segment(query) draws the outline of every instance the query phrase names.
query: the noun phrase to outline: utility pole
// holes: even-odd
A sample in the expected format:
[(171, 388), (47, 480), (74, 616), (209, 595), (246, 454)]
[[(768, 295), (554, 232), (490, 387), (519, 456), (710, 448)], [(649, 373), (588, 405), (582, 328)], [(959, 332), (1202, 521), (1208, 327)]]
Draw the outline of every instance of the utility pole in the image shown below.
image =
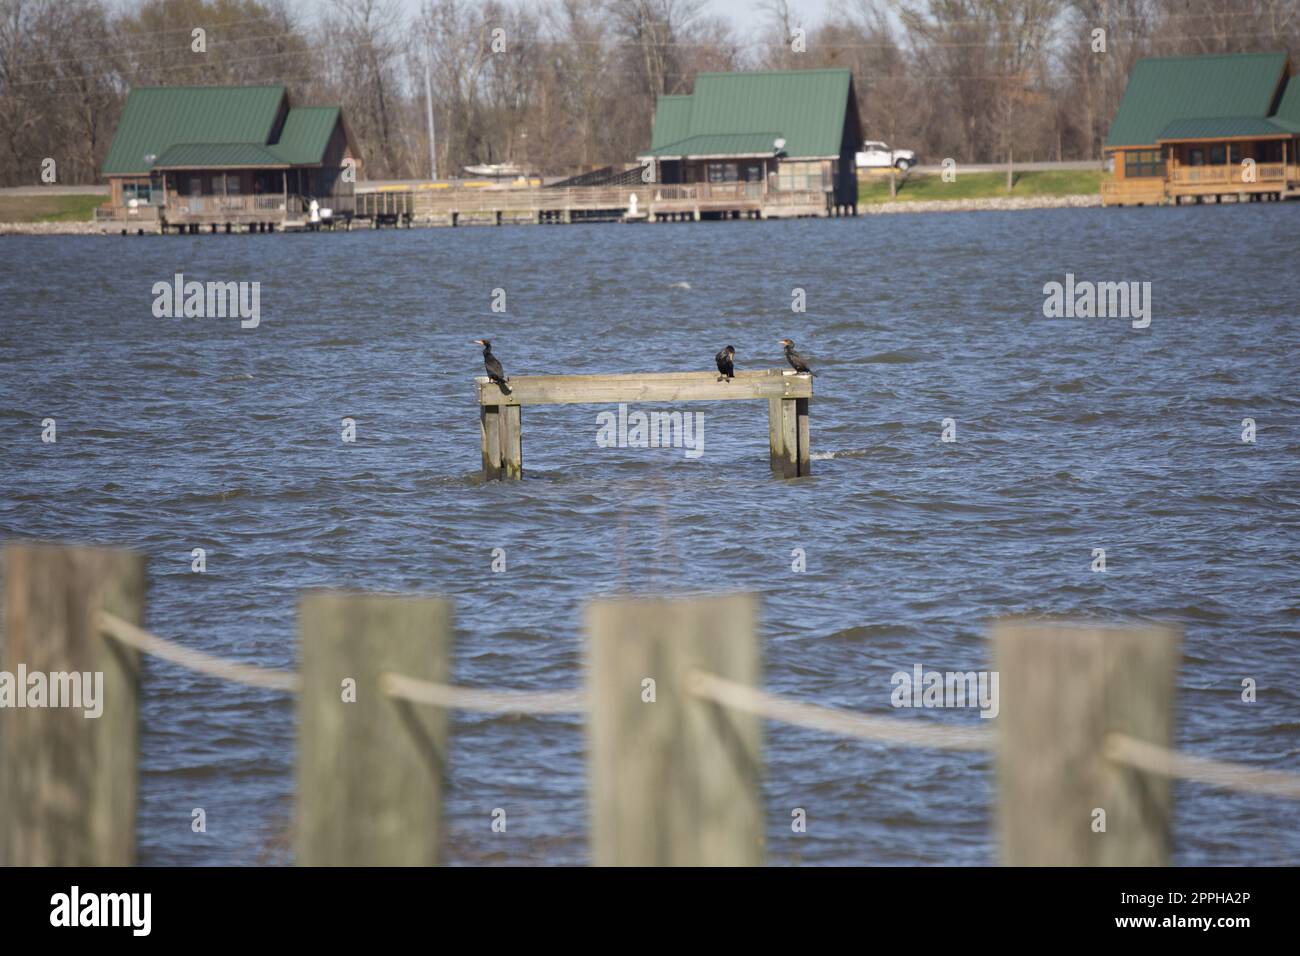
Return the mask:
[(426, 42), (425, 84), (426, 90), (427, 117), (431, 168), (431, 179), (436, 181), (438, 177), (437, 171), (436, 144), (430, 68), (431, 52), (430, 45)]

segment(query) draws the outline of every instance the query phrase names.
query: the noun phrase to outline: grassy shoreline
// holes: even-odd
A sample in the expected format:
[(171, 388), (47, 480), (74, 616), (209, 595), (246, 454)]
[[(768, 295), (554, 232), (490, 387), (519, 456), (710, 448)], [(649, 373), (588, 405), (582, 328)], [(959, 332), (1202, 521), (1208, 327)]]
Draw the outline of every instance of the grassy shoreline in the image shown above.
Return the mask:
[(0, 222), (23, 223), (74, 222), (88, 222), (92, 220), (95, 208), (107, 200), (107, 194), (53, 194), (49, 195), (0, 195)]
[(954, 182), (944, 182), (940, 174), (912, 174), (905, 179), (900, 176), (897, 181), (897, 197), (891, 201), (888, 175), (874, 174), (859, 180), (859, 205), (895, 202), (975, 199), (994, 199), (1099, 194), (1102, 172), (1093, 170), (1033, 170), (1014, 174), (1013, 190), (1006, 191), (1006, 172), (986, 172), (958, 173)]

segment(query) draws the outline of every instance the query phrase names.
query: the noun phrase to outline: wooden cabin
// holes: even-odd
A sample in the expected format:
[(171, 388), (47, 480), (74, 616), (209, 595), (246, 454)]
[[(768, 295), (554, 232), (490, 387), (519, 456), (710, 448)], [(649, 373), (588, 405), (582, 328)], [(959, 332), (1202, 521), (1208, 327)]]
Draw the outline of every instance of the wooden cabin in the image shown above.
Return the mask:
[(111, 225), (196, 231), (200, 228), (240, 226), (270, 228), (308, 220), (312, 202), (342, 217), (353, 212), (355, 180), (359, 177), (360, 156), (339, 107), (293, 107), (284, 85), (259, 86), (191, 86), (135, 88), (130, 93), (102, 170), (111, 185), (111, 199), (97, 214)]
[(659, 185), (659, 209), (676, 201), (702, 215), (755, 210), (764, 215), (779, 215), (790, 210), (810, 210), (815, 214), (857, 213), (857, 182), (854, 155), (861, 141), (861, 126), (851, 71), (847, 69), (804, 70), (697, 74), (692, 94), (660, 96), (657, 101), (650, 148), (637, 158), (653, 165), (654, 182)]
[(1286, 198), (1300, 191), (1300, 77), (1294, 76), (1287, 53), (1275, 53), (1144, 58), (1136, 63), (1105, 146), (1114, 164), (1113, 174), (1101, 185), (1104, 205), (1138, 205), (1215, 200), (1231, 195), (1237, 201)]

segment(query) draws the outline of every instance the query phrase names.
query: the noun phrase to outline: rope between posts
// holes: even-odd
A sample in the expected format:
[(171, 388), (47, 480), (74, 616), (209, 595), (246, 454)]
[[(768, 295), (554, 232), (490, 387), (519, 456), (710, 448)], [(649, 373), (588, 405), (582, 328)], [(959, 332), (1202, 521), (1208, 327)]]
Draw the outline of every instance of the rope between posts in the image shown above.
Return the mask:
[[(961, 751), (985, 751), (993, 748), (993, 734), (989, 730), (903, 721), (795, 701), (707, 673), (692, 670), (687, 676), (687, 688), (694, 696), (770, 720), (835, 734), (893, 744)], [(1232, 790), (1300, 800), (1300, 775), (1185, 754), (1122, 734), (1108, 735), (1103, 753), (1111, 761), (1146, 772)], [(502, 691), (460, 687), (384, 672), (380, 687), (390, 697), (424, 705), (471, 711), (522, 714), (575, 714), (587, 711), (587, 694), (582, 691)], [(99, 611), (97, 624), (100, 632), (132, 648), (208, 676), (258, 688), (292, 693), (301, 692), (301, 676), (294, 672), (232, 662), (185, 647), (151, 633), (108, 612)]]
[(710, 674), (694, 671), (688, 675), (688, 689), (696, 696), (742, 711), (785, 723), (847, 736), (887, 743), (954, 750), (987, 750), (993, 747), (992, 734), (986, 730), (925, 723), (873, 716), (790, 700)]
[(417, 679), (402, 675), (386, 672), (381, 677), (381, 687), (388, 696), (414, 703), (451, 709), (516, 714), (562, 714), (583, 713), (587, 710), (586, 695), (580, 691), (500, 691), (461, 687)]
[(1300, 775), (1279, 771), (1261, 770), (1246, 765), (1184, 754), (1125, 735), (1113, 734), (1106, 739), (1105, 754), (1112, 761), (1161, 776), (1184, 779), (1219, 788), (1264, 794), (1300, 800)]
[(301, 690), (301, 677), (295, 672), (265, 668), (232, 662), (191, 649), (159, 637), (107, 612), (99, 611), (98, 626), (101, 632), (127, 646), (209, 676), (253, 687), (293, 693)]

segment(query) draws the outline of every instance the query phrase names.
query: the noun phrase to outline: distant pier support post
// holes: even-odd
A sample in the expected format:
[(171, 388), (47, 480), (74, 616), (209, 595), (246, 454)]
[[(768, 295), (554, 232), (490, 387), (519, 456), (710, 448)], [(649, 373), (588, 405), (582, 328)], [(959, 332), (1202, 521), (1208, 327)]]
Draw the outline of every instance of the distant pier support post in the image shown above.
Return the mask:
[[(477, 379), (480, 391), (481, 448), (483, 476), (485, 480), (522, 478), (522, 465), (521, 406), (517, 404), (487, 404), (483, 402), (484, 386), (491, 383), (485, 376)], [(493, 386), (496, 394), (504, 399), (505, 395)]]
[(753, 595), (740, 594), (696, 599), (610, 599), (593, 602), (587, 609), (588, 646), (590, 795), (593, 863), (599, 866), (719, 866), (762, 865), (764, 822), (760, 789), (761, 727), (759, 718), (692, 695), (689, 685), (690, 674), (697, 670), (749, 686), (758, 685), (760, 664), (756, 633), (757, 601)]
[(303, 596), (299, 609), (301, 678), (295, 862), (308, 866), (429, 866), (441, 861), (441, 796), (448, 735), (448, 715), (445, 709), (413, 704), (387, 696), (381, 678), (386, 671), (420, 680), (445, 683), (449, 679), (452, 632), (452, 603), (442, 598), (317, 591)]
[(1011, 619), (993, 624), (994, 658), (999, 680), (997, 771), (1000, 794), (998, 809), (1002, 864), (1017, 866), (1159, 866), (1168, 863), (1172, 807), (1168, 779), (1107, 760), (1105, 751), (1107, 734), (1123, 735), (1165, 748), (1170, 745), (1173, 723), (1173, 698), (1181, 637), (1176, 629), (1158, 626), (1094, 627)]
[[(5, 710), (0, 718), (0, 866), (129, 866), (135, 863), (139, 692), (139, 655), (100, 632), (97, 617), (103, 610), (135, 625), (143, 624), (146, 578), (145, 557), (130, 552), (38, 544), (11, 544), (4, 549), (4, 625), (0, 633), (0, 670), (15, 675), (23, 669), (30, 677), (16, 688), (29, 705)], [(31, 677), (40, 674), (46, 687), (39, 706), (32, 706)], [(56, 689), (61, 704), (52, 707)]]
[(771, 472), (776, 476), (787, 478), (811, 475), (810, 456), (809, 398), (769, 399), (769, 431)]

